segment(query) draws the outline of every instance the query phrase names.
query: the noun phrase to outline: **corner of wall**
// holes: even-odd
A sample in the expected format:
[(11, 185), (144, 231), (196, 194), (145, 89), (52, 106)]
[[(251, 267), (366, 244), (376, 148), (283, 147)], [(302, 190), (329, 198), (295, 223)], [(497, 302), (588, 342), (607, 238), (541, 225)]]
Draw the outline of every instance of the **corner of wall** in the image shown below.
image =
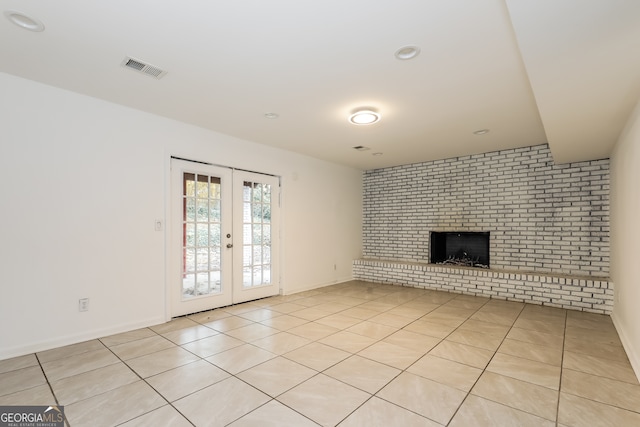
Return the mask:
[(632, 341), (626, 332), (622, 322), (619, 318), (615, 310), (611, 315), (611, 317), (615, 328), (619, 336), (630, 363), (639, 382), (640, 380), (640, 353), (636, 352), (634, 347)]
[(611, 153), (611, 277), (615, 285), (614, 291), (615, 301), (611, 317), (636, 376), (640, 379), (640, 313), (637, 308), (640, 297), (640, 265), (637, 261), (639, 253), (637, 243), (640, 238), (640, 225), (637, 220), (637, 215), (640, 208), (640, 199), (638, 195), (637, 183), (640, 178), (640, 101), (629, 118)]

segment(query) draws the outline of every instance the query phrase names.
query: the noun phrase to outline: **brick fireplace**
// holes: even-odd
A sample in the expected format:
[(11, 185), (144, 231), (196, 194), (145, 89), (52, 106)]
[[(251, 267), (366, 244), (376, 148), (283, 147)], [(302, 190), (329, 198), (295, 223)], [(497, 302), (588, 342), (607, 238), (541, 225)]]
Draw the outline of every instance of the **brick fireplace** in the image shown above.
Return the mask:
[[(609, 280), (609, 159), (558, 165), (554, 164), (547, 144), (435, 161), (367, 171), (364, 171), (363, 259), (354, 261), (354, 277), (361, 280), (438, 289), (603, 313), (611, 312), (614, 286)], [(453, 266), (442, 266), (430, 263), (430, 236), (432, 232), (490, 232), (490, 269), (485, 271)]]

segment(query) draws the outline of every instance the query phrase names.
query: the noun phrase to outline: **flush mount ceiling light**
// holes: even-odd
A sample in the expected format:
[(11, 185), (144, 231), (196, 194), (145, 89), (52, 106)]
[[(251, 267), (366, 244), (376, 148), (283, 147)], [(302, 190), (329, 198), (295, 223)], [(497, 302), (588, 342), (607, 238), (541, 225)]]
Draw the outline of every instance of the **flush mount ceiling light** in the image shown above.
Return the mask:
[(415, 58), (420, 52), (420, 48), (416, 46), (404, 46), (396, 51), (395, 53), (395, 57), (400, 60), (409, 60)]
[(484, 135), (489, 133), (489, 129), (481, 129), (473, 132), (474, 135)]
[(270, 112), (264, 114), (264, 117), (268, 119), (276, 119), (280, 116), (276, 113)]
[(20, 12), (13, 10), (8, 10), (3, 13), (7, 19), (14, 24), (24, 29), (35, 32), (42, 32), (45, 28), (43, 23), (39, 20), (22, 12)]
[(360, 109), (353, 112), (349, 117), (349, 122), (356, 125), (365, 125), (372, 124), (380, 120), (380, 114), (368, 108)]

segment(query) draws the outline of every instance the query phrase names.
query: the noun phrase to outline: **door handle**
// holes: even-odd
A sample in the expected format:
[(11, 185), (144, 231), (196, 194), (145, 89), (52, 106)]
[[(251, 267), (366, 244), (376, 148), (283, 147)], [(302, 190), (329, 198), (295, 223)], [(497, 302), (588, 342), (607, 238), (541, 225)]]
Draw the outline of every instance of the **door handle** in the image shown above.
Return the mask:
[(229, 243), (225, 246), (228, 248), (232, 248), (233, 246), (233, 244)]

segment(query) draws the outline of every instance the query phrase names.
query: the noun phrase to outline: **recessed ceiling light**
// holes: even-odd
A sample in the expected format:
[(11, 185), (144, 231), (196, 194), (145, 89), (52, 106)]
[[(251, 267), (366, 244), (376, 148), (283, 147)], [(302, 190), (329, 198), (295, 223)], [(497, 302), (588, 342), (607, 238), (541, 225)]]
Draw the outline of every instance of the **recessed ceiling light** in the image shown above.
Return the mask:
[(365, 146), (361, 146), (362, 145), (358, 146), (355, 146), (352, 148), (358, 151), (365, 151), (370, 150), (370, 148)]
[(484, 135), (488, 133), (489, 133), (489, 129), (481, 129), (473, 132), (473, 134), (478, 135)]
[(24, 29), (35, 32), (40, 32), (44, 30), (44, 24), (39, 20), (22, 12), (12, 10), (8, 10), (3, 13), (7, 19), (14, 24)]
[(269, 112), (264, 114), (264, 117), (268, 119), (276, 119), (280, 116), (276, 113)]
[(395, 53), (395, 57), (400, 60), (409, 60), (415, 58), (420, 52), (420, 48), (416, 46), (404, 46), (396, 51)]
[(384, 154), (381, 152), (375, 152), (371, 154), (374, 156), (381, 156)]
[(352, 124), (361, 125), (365, 125), (372, 124), (380, 120), (380, 114), (370, 109), (360, 109), (351, 114), (349, 120)]

